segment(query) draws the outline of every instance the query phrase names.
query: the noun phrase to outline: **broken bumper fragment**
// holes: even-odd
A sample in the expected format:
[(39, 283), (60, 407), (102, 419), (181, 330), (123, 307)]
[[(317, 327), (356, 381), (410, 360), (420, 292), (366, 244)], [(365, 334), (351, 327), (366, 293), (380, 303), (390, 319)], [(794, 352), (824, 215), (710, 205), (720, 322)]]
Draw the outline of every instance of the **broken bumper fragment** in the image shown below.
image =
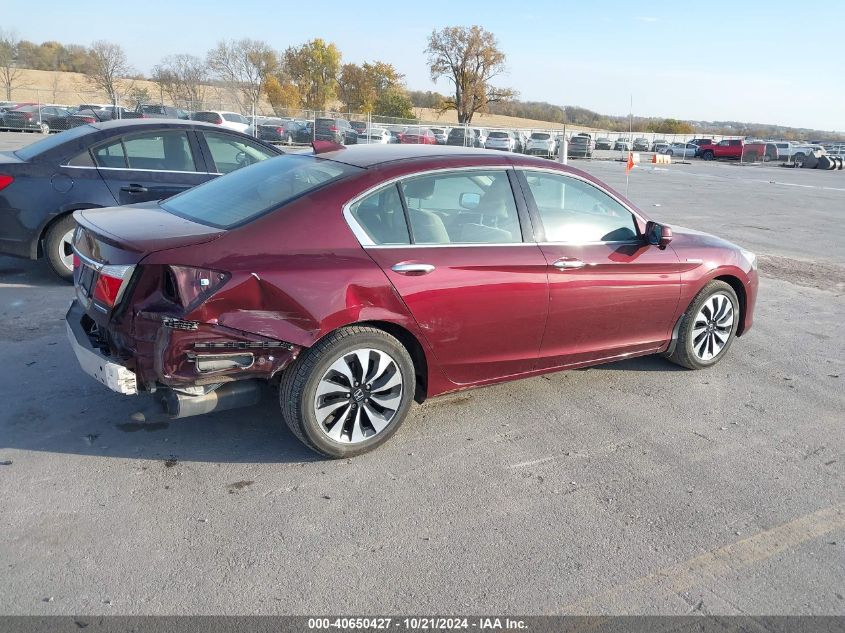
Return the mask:
[(135, 372), (109, 358), (101, 351), (93, 346), (87, 334), (82, 327), (81, 320), (85, 313), (78, 301), (73, 301), (66, 315), (66, 325), (68, 338), (78, 361), (83, 371), (113, 391), (127, 395), (134, 395), (138, 393), (138, 386)]

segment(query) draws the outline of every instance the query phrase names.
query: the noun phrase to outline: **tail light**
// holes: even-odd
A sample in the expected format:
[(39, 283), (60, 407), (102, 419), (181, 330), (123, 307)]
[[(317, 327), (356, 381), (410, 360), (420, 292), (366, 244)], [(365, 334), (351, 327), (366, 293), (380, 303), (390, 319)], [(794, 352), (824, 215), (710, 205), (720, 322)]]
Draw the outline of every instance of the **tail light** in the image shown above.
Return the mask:
[(0, 190), (2, 190), (9, 186), (15, 179), (11, 176), (3, 174), (0, 174)]
[(329, 127), (329, 131), (333, 132), (337, 132), (338, 130), (339, 129), (335, 126), (333, 125)]
[(227, 273), (208, 269), (180, 266), (169, 266), (169, 278), (165, 280), (165, 287), (182, 306), (189, 310), (206, 300), (224, 285), (231, 276)]
[(284, 128), (280, 127), (276, 127), (278, 128), (275, 128), (276, 133), (280, 135), (281, 136), (284, 132)]
[(98, 278), (93, 293), (93, 298), (101, 304), (109, 308), (113, 308), (119, 301), (126, 287), (134, 269), (134, 265), (105, 265), (100, 269)]
[(83, 117), (82, 121), (83, 120), (86, 123), (95, 123), (96, 121), (97, 120), (93, 117)]

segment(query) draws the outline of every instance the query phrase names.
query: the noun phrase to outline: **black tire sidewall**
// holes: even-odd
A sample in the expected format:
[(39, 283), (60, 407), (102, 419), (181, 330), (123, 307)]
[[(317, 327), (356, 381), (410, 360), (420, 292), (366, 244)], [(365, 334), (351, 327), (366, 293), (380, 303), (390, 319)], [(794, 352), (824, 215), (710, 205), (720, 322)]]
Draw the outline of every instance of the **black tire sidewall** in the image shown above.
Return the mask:
[(68, 272), (58, 255), (58, 245), (63, 235), (76, 226), (76, 224), (72, 214), (68, 214), (53, 222), (49, 228), (45, 235), (43, 247), (45, 257), (53, 271), (61, 278), (66, 281), (72, 281), (73, 277), (73, 270)]
[[(717, 363), (727, 354), (735, 339), (741, 316), (739, 302), (735, 291), (729, 284), (719, 281), (709, 283), (690, 305), (684, 316), (684, 321), (682, 326), (686, 332), (682, 342), (685, 347), (686, 355), (692, 363), (699, 368), (711, 367)], [(705, 361), (697, 356), (693, 347), (692, 331), (696, 316), (705, 302), (715, 294), (724, 294), (730, 298), (734, 314), (734, 319), (729, 339), (721, 351), (712, 359)]]
[[(310, 370), (295, 406), (301, 429), (310, 445), (323, 454), (335, 458), (351, 457), (373, 450), (391, 438), (401, 425), (407, 415), (413, 400), (416, 381), (413, 363), (405, 347), (389, 334), (378, 332), (360, 332), (347, 337), (343, 341), (320, 348), (312, 348), (317, 358)], [(403, 383), (403, 391), (402, 400), (394, 418), (387, 429), (371, 438), (356, 444), (345, 444), (336, 442), (327, 437), (321, 429), (314, 412), (312, 404), (319, 381), (330, 366), (340, 357), (360, 348), (371, 348), (388, 353), (395, 361), (402, 375)]]

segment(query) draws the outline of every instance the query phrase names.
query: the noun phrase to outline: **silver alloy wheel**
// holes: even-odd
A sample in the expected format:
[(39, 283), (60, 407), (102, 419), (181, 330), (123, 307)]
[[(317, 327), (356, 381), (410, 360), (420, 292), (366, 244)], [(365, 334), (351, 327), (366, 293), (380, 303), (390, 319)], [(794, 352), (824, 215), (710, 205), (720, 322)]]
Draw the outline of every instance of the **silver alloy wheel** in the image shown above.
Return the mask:
[(62, 236), (58, 243), (58, 252), (59, 258), (64, 266), (71, 272), (73, 271), (73, 253), (72, 242), (74, 231), (74, 229), (71, 229)]
[(710, 361), (721, 353), (731, 336), (734, 322), (734, 309), (730, 298), (722, 293), (716, 293), (705, 301), (695, 318), (692, 330), (692, 346), (695, 354), (701, 361)]
[(49, 124), (45, 123), (47, 122), (42, 122), (39, 127), (42, 134), (49, 134), (50, 130)]
[(314, 400), (314, 413), (321, 430), (331, 439), (339, 443), (354, 444), (368, 440), (386, 429), (394, 419), (402, 401), (403, 389), (403, 379), (396, 361), (386, 352), (370, 348), (363, 348), (346, 353), (332, 364), (319, 381)]

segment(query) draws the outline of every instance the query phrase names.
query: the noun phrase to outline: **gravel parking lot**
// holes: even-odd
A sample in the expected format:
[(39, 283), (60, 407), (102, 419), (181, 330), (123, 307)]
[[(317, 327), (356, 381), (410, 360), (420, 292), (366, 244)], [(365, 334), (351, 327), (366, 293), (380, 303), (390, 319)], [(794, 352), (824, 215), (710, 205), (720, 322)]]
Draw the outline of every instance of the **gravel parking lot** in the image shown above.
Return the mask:
[[(7, 614), (154, 614), (478, 613), (845, 614), (845, 254), (845, 176), (841, 173), (692, 162), (688, 165), (639, 166), (630, 174), (629, 197), (657, 219), (718, 234), (759, 253), (762, 278), (754, 328), (711, 370), (690, 373), (657, 358), (638, 359), (586, 370), (560, 373), (436, 399), (417, 407), (393, 439), (377, 451), (349, 461), (321, 461), (286, 430), (271, 394), (257, 407), (176, 421), (135, 422), (138, 400), (110, 393), (81, 372), (66, 341), (63, 317), (73, 292), (39, 263), (0, 257), (0, 400), (0, 483), (2, 487), (0, 609)], [(573, 163), (625, 191), (624, 163), (581, 160)], [(0, 133), (0, 149), (11, 149), (40, 136)]]

